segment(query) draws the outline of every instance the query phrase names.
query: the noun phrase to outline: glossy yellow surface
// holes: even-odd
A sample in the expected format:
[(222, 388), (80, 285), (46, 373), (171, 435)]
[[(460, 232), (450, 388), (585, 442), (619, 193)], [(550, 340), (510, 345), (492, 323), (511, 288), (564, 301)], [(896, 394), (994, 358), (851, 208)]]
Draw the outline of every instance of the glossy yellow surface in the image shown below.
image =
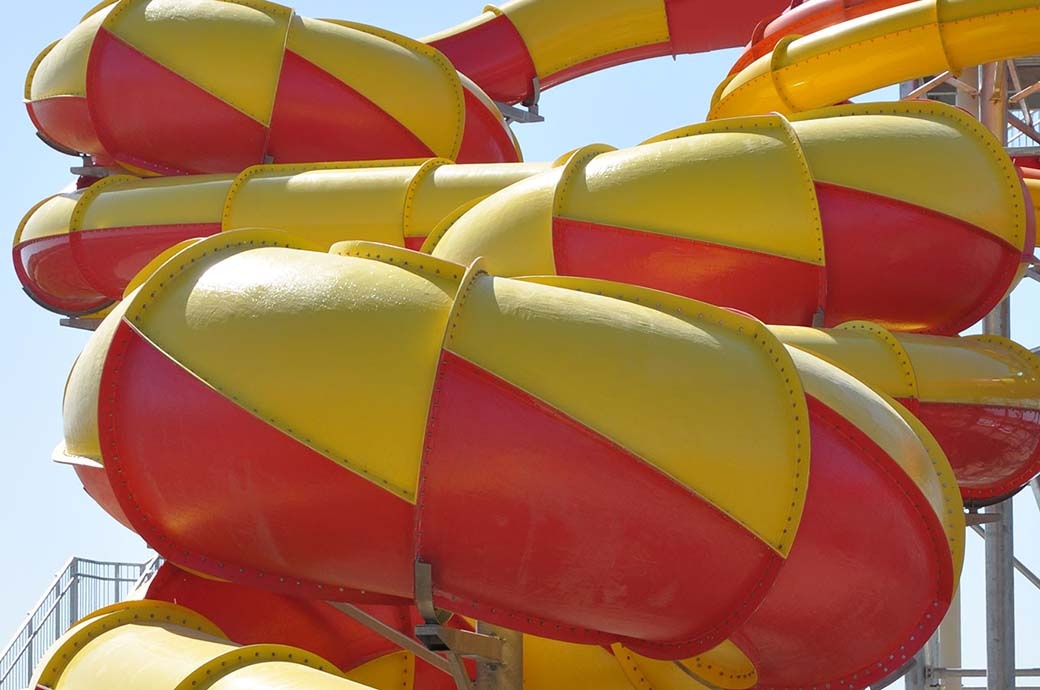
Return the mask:
[(922, 0), (871, 14), (807, 36), (780, 42), (772, 53), (757, 60), (721, 86), (713, 102), (710, 118), (718, 118), (775, 111), (785, 113), (806, 110), (848, 100), (853, 96), (924, 75), (953, 71), (979, 64), (1040, 52), (1040, 7), (1029, 0)]
[(86, 190), (83, 201), (76, 210), (71, 221), (71, 231), (173, 224), (214, 224), (218, 222), (234, 177), (229, 175), (199, 175), (197, 176), (157, 178), (144, 183), (138, 178), (129, 176), (114, 176), (103, 179)]
[(824, 262), (822, 234), (812, 177), (791, 125), (781, 117), (764, 116), (695, 126), (662, 135), (643, 145), (597, 156), (573, 175), (568, 186), (559, 189), (558, 216), (733, 246), (818, 264)]
[(1010, 340), (996, 336), (945, 337), (894, 333), (874, 324), (853, 321), (836, 329), (825, 330), (791, 327), (769, 327), (784, 343), (805, 350), (838, 366), (878, 391), (895, 398), (919, 400), (923, 402), (1003, 406), (1040, 410), (1040, 358)]
[(288, 690), (307, 687), (317, 690), (361, 690), (366, 687), (342, 677), (330, 663), (309, 652), (281, 645), (263, 645), (239, 646), (229, 642), (218, 628), (194, 612), (174, 604), (155, 601), (130, 601), (98, 611), (76, 625), (51, 648), (38, 667), (32, 685), (58, 690), (107, 690), (111, 688), (130, 690), (153, 690), (157, 688), (173, 690), (234, 690), (263, 687), (273, 690)]
[(418, 165), (397, 168), (381, 162), (318, 166), (259, 166), (248, 169), (239, 176), (231, 190), (223, 214), (223, 229), (228, 230), (250, 227), (265, 227), (286, 230), (325, 247), (342, 240), (363, 239), (403, 246), (402, 218), (407, 188), (419, 169)]
[[(480, 275), (463, 288), (466, 301), (453, 320), (445, 348), (503, 378), (610, 439), (712, 503), (785, 556), (790, 548), (800, 516), (808, 474), (808, 424), (804, 398), (792, 365), (780, 343), (756, 321), (701, 303), (621, 284), (579, 279), (537, 279), (521, 282)], [(739, 409), (756, 422), (754, 433), (719, 433), (733, 424), (732, 409)], [(745, 480), (751, 474), (761, 479), (752, 485)], [(761, 448), (772, 449), (767, 462)]]
[(516, 27), (529, 51), (539, 77), (545, 77), (577, 64), (605, 55), (642, 46), (666, 42), (670, 39), (664, 3), (659, 0), (614, 0), (610, 2), (599, 0), (573, 0), (566, 2), (546, 2), (542, 0), (514, 0), (500, 7)]
[[(245, 231), (203, 240), (171, 259), (171, 272), (161, 268), (132, 301), (125, 318), (166, 353), (235, 402), (325, 456), (407, 500), (414, 501), (421, 447), (436, 367), (456, 283), (451, 276), (424, 274), (422, 268), (271, 246), (290, 244), (285, 233)], [(252, 276), (264, 276), (264, 288), (242, 291), (239, 285), (256, 281)]]
[[(104, 22), (104, 27), (142, 53), (262, 124), (269, 124), (292, 10), (286, 7), (262, 0), (197, 0), (191, 3), (180, 0), (124, 0), (113, 7)], [(213, 69), (214, 64), (222, 65), (220, 69)]]
[(497, 275), (551, 275), (556, 273), (552, 242), (552, 218), (557, 186), (564, 172), (563, 168), (557, 168), (512, 185), (508, 190), (493, 195), (477, 204), (448, 228), (435, 245), (425, 249), (437, 257), (464, 263), (479, 257), (485, 257), (487, 271)]
[(989, 232), (1016, 248), (1024, 248), (1027, 224), (1026, 209), (1017, 172), (1008, 156), (979, 122), (961, 110), (931, 101), (842, 106), (809, 112), (791, 117), (816, 180), (858, 189), (921, 206), (968, 222)]
[[(364, 25), (294, 16), (285, 47), (311, 62), (362, 94), (412, 132), (437, 155), (455, 160), (461, 143), (465, 120), (462, 86), (456, 71), (444, 56), (431, 47), (400, 35)], [(439, 117), (430, 117), (430, 112), (437, 112)]]
[(61, 40), (53, 44), (42, 52), (30, 70), (26, 81), (25, 96), (26, 100), (37, 100), (58, 96), (85, 96), (87, 65), (96, 32), (111, 10), (106, 8), (88, 17)]
[(80, 192), (57, 194), (42, 201), (27, 212), (16, 231), (14, 239), (14, 245), (36, 239), (61, 235), (68, 233), (71, 219), (81, 196)]

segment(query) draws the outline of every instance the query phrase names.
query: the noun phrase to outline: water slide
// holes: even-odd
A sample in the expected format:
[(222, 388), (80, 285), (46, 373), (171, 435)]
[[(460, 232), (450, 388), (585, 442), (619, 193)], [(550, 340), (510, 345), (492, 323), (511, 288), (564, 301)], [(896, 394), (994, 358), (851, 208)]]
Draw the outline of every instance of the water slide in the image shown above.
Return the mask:
[[(171, 561), (137, 602), (100, 612), (72, 629), (38, 668), (36, 684), (48, 688), (140, 688), (453, 687), (448, 676), (349, 622), (334, 606), (349, 601), (408, 635), (415, 621), (415, 561), (433, 565), (433, 599), (462, 628), (476, 619), (525, 632), (524, 680), (532, 688), (687, 688), (864, 687), (902, 668), (938, 625), (955, 591), (963, 553), (963, 505), (989, 504), (1021, 488), (1040, 468), (1040, 362), (1004, 338), (953, 338), (1008, 294), (1032, 260), (1036, 223), (1018, 171), (988, 133), (961, 112), (928, 103), (832, 107), (865, 85), (851, 68), (847, 84), (832, 86), (834, 45), (894, 41), (908, 25), (932, 31), (977, 61), (1037, 51), (993, 36), (1040, 14), (1037, 2), (902, 3), (837, 24), (801, 22), (817, 33), (789, 41), (769, 6), (682, 2), (598, 3), (520, 0), (422, 43), (359, 24), (305, 19), (269, 2), (124, 0), (104, 3), (35, 63), (26, 86), (30, 116), (53, 146), (90, 154), (106, 177), (37, 204), (18, 228), (13, 258), (27, 292), (47, 308), (95, 322), (97, 329), (68, 379), (61, 453), (97, 502)], [(537, 89), (625, 60), (733, 45), (742, 34), (758, 38), (715, 101), (741, 115), (661, 135), (630, 149), (588, 146), (548, 164), (525, 164), (491, 102), (529, 100)], [(781, 108), (752, 92), (764, 79), (781, 83), (781, 55), (812, 55), (798, 78), (828, 94), (816, 105)], [(868, 55), (888, 79), (932, 71), (936, 58), (922, 50)], [(809, 2), (784, 16), (836, 16), (839, 3)]]

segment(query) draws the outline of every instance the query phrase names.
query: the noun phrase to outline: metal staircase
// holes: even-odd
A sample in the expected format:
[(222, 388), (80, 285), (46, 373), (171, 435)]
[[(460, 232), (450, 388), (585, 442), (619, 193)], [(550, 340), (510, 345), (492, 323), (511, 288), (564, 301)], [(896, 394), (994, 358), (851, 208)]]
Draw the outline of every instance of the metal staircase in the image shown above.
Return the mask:
[(125, 599), (139, 584), (152, 576), (160, 563), (158, 558), (142, 563), (101, 562), (72, 556), (66, 563), (0, 655), (0, 690), (21, 690), (28, 688), (33, 670), (47, 649), (79, 619), (98, 609)]

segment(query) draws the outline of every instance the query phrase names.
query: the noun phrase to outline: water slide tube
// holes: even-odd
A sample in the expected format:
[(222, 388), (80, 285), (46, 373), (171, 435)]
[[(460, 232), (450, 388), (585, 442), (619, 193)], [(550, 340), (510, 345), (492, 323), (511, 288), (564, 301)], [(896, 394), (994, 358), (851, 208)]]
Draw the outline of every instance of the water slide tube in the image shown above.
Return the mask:
[(120, 298), (132, 277), (163, 251), (184, 240), (245, 227), (264, 226), (287, 230), (326, 247), (343, 238), (370, 240), (418, 249), (436, 226), (459, 206), (468, 204), (547, 168), (540, 164), (453, 165), (441, 158), (422, 161), (398, 161), (252, 166), (238, 175), (189, 176), (149, 179), (120, 175), (106, 177), (84, 190), (53, 196), (34, 207), (21, 222), (15, 237), (14, 265), (25, 290), (43, 307), (68, 315), (94, 314)]
[(535, 78), (543, 89), (604, 68), (644, 58), (706, 51), (743, 45), (760, 19), (780, 13), (790, 0), (742, 0), (736, 3), (721, 3), (710, 0), (616, 0), (608, 3), (597, 0), (512, 0), (500, 8), (489, 6), (480, 17), (423, 40), (441, 51), (492, 98), (512, 104), (533, 98)]
[[(1013, 165), (976, 121), (959, 112), (934, 103), (831, 108), (794, 117), (768, 116), (729, 120), (667, 133), (639, 147), (618, 151), (596, 145), (560, 159), (551, 167), (519, 164), (453, 166), (437, 161), (392, 168), (390, 163), (251, 167), (238, 176), (172, 178), (152, 181), (114, 175), (83, 191), (49, 198), (30, 211), (16, 233), (13, 259), (24, 287), (38, 302), (67, 315), (94, 312), (118, 299), (133, 274), (162, 251), (186, 238), (250, 226), (283, 228), (328, 247), (336, 239), (366, 239), (416, 248), (436, 229), (436, 255), (464, 263), (485, 255), (493, 272), (504, 275), (564, 274), (603, 278), (647, 286), (747, 311), (769, 323), (808, 325), (868, 318), (898, 329), (953, 334), (979, 320), (1014, 286), (1034, 248), (1034, 221)], [(941, 164), (952, 171), (940, 179), (930, 173)]]
[[(166, 563), (138, 596), (152, 600), (175, 602), (192, 609), (203, 611), (237, 644), (277, 643), (303, 648), (331, 661), (348, 679), (376, 688), (392, 688), (406, 690), (456, 690), (451, 677), (322, 602), (283, 595), (248, 586), (205, 579)], [(701, 656), (672, 663), (644, 658), (618, 644), (607, 647), (574, 644), (528, 635), (524, 639), (523, 675), (525, 688), (540, 690), (587, 687), (599, 690), (645, 690), (647, 685), (675, 690), (706, 690), (690, 674), (696, 674), (715, 685), (752, 687), (756, 681), (754, 669), (732, 644), (726, 644)], [(423, 622), (414, 607), (361, 605), (362, 611), (410, 637), (416, 624)], [(455, 615), (446, 624), (472, 630), (468, 621)]]
[(940, 443), (952, 465), (965, 503), (975, 507), (1000, 501), (1019, 490), (1040, 471), (1040, 359), (1012, 341), (992, 335), (953, 338), (894, 333), (869, 322), (853, 322), (828, 331), (794, 327), (771, 327), (772, 332), (786, 344), (804, 349), (840, 367), (877, 390), (897, 399), (925, 424)]
[(99, 4), (69, 35), (47, 48), (35, 62), (26, 81), (25, 96), (29, 114), (41, 135), (60, 149), (93, 155), (100, 164), (121, 167), (141, 174), (234, 173), (252, 164), (442, 156), (460, 162), (505, 162), (519, 160), (519, 149), (490, 97), (512, 103), (532, 97), (535, 77), (546, 87), (589, 72), (636, 59), (740, 45), (761, 17), (781, 10), (787, 0), (749, 0), (726, 6), (704, 0), (631, 0), (605, 3), (594, 0), (516, 0), (423, 43), (377, 28), (349, 22), (303, 18), (286, 7), (261, 0), (211, 0), (189, 3), (176, 0), (121, 0)]
[(795, 0), (790, 7), (774, 20), (760, 22), (751, 36), (751, 41), (733, 67), (731, 73), (738, 72), (759, 58), (771, 52), (779, 41), (788, 36), (803, 36), (826, 29), (840, 23), (913, 2), (913, 0)]
[(577, 275), (642, 285), (749, 312), (767, 323), (834, 325), (864, 317), (898, 330), (954, 334), (972, 325), (1000, 301), (1022, 274), (1034, 248), (1034, 220), (1014, 166), (989, 133), (965, 113), (936, 103), (911, 103), (844, 106), (792, 116), (758, 116), (714, 122), (664, 134), (639, 147), (617, 151), (594, 145), (560, 160), (554, 168), (490, 196), (431, 239), (432, 255), (461, 263), (485, 256), (489, 270), (498, 275)]
[(242, 690), (246, 688), (308, 688), (314, 690), (367, 690), (366, 686), (344, 679), (332, 664), (307, 651), (283, 645), (263, 644), (240, 646), (230, 642), (219, 628), (202, 616), (181, 606), (161, 601), (130, 601), (102, 609), (81, 620), (50, 649), (38, 666), (30, 687), (58, 690), (99, 690), (118, 687), (128, 690), (151, 690), (158, 688), (209, 690)]
[[(108, 317), (73, 372), (66, 401), (66, 451), (101, 502), (174, 560), (202, 573), (302, 597), (396, 602), (411, 599), (410, 558), (434, 556), (438, 602), (519, 628), (509, 615), (526, 606), (534, 633), (625, 641), (631, 654), (673, 658), (694, 627), (707, 655), (720, 648), (703, 639), (716, 632), (748, 664), (720, 687), (800, 687), (826, 681), (860, 688), (905, 663), (941, 618), (959, 570), (963, 526), (949, 468), (930, 433), (899, 405), (799, 347), (785, 346), (757, 322), (723, 310), (636, 287), (560, 276), (515, 281), (384, 245), (340, 244), (329, 254), (266, 245), (297, 243), (272, 232), (224, 233), (161, 257), (128, 287), (137, 291)], [(781, 443), (779, 459), (746, 458), (770, 467), (721, 474), (713, 457), (740, 457), (747, 432), (664, 448), (676, 433), (703, 436), (746, 418), (756, 405), (776, 409), (755, 419), (785, 420), (767, 433), (810, 439), (812, 474), (807, 486)], [(502, 520), (472, 527), (509, 535), (504, 544), (476, 535), (498, 561), (474, 563), (454, 537), (484, 487), (465, 481), (478, 475), (504, 478), (483, 499)], [(675, 543), (710, 565), (690, 584), (687, 566), (668, 606), (645, 594), (676, 568)], [(770, 478), (786, 468), (800, 518), (788, 513), (794, 532), (773, 546), (768, 530), (783, 532), (784, 520), (762, 520), (786, 483)], [(614, 399), (638, 407), (651, 375), (659, 383), (646, 430), (610, 412)], [(594, 505), (612, 496), (605, 464), (625, 468), (620, 475), (645, 493), (618, 501), (632, 516)], [(157, 654), (133, 634), (120, 648), (123, 675)], [(614, 558), (610, 567), (597, 566), (592, 590), (561, 553)], [(764, 552), (757, 585), (744, 579), (742, 543)], [(590, 447), (607, 460), (585, 468), (552, 460)], [(758, 401), (764, 380), (794, 399), (794, 418), (774, 396)], [(272, 675), (243, 682), (277, 689), (305, 682)], [(647, 555), (670, 538), (659, 572), (646, 573)], [(992, 234), (1017, 233), (1019, 210), (1011, 221), (978, 225)], [(543, 428), (550, 445), (530, 459), (530, 430)], [(588, 506), (589, 524), (569, 522), (575, 497)], [(519, 543), (518, 525), (549, 535), (540, 543)], [(536, 609), (581, 619), (571, 630)], [(367, 549), (389, 549), (387, 560), (361, 563)], [(758, 608), (711, 611), (742, 597)], [(691, 409), (706, 422), (695, 429), (677, 411)], [(415, 486), (413, 497), (400, 493), (402, 467)], [(508, 562), (519, 553), (528, 555), (537, 573)], [(483, 595), (511, 603), (489, 615)], [(770, 497), (752, 504), (741, 497), (765, 487)], [(691, 446), (705, 457), (677, 459), (676, 449)], [(360, 553), (330, 552), (329, 544), (359, 545)], [(340, 404), (346, 388), (374, 392)], [(861, 640), (863, 624), (890, 634)], [(743, 493), (715, 492), (728, 482), (743, 483)], [(335, 421), (311, 415), (315, 409), (337, 410)], [(520, 576), (503, 583), (481, 568)], [(685, 524), (697, 524), (696, 535), (673, 534)], [(415, 372), (406, 394), (386, 403)], [(635, 593), (614, 586), (637, 577)], [(343, 505), (356, 506), (362, 518), (344, 516)], [(531, 472), (531, 462), (546, 462), (546, 472)], [(300, 488), (288, 506), (284, 487)], [(878, 530), (898, 538), (878, 545)], [(197, 638), (187, 627), (173, 637)], [(168, 677), (151, 685), (177, 687)], [(85, 670), (100, 659), (81, 657)], [(589, 624), (581, 607), (597, 612)]]
[[(685, 659), (730, 641), (751, 661), (762, 686), (871, 681), (897, 669), (938, 623), (953, 593), (963, 546), (961, 503), (948, 462), (929, 432), (905, 409), (812, 355), (784, 347), (760, 322), (723, 309), (634, 286), (575, 278), (506, 279), (389, 245), (345, 242), (326, 254), (302, 249), (288, 234), (241, 230), (200, 241), (171, 257), (104, 321), (72, 371), (65, 406), (67, 453), (96, 463), (127, 522), (171, 561), (207, 575), (302, 597), (403, 603), (413, 597), (413, 561), (434, 563), (434, 601), (447, 610), (561, 641), (624, 646), (651, 659)], [(863, 628), (887, 631), (884, 636), (863, 636)]]
[(958, 72), (967, 67), (1038, 52), (1036, 37), (1040, 31), (1040, 6), (1031, 0), (989, 0), (969, 3), (961, 0), (917, 0), (841, 23), (805, 37), (785, 36), (772, 50), (723, 81), (713, 98), (709, 119), (773, 112), (788, 114), (842, 102), (853, 96), (918, 77), (948, 71)]
[(299, 17), (288, 8), (262, 0), (237, 1), (122, 0), (99, 7), (67, 36), (44, 51), (30, 70), (26, 84), (26, 106), (40, 134), (60, 147), (96, 156), (97, 162), (144, 174), (233, 173), (263, 162), (292, 163), (316, 161), (443, 157), (461, 162), (507, 162), (519, 160), (519, 150), (495, 105), (439, 52), (424, 44), (380, 29), (352, 23)]

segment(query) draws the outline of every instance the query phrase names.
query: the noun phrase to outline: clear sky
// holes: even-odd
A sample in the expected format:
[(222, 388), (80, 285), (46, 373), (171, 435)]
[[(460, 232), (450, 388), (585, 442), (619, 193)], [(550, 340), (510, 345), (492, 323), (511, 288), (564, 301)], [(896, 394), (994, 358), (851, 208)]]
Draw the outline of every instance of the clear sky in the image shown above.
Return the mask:
[[(87, 497), (69, 468), (52, 464), (48, 457), (61, 436), (61, 396), (68, 370), (85, 341), (87, 334), (59, 327), (56, 316), (40, 309), (24, 296), (9, 262), (0, 267), (0, 313), (5, 314), (0, 331), (0, 432), (6, 441), (0, 484), (0, 583), (0, 644), (4, 644), (68, 556), (136, 561), (150, 557), (142, 541), (110, 519)], [(660, 132), (703, 120), (712, 90), (734, 61), (738, 51), (723, 51), (709, 55), (659, 59), (612, 69), (553, 89), (543, 95), (542, 107), (547, 123), (515, 127), (527, 160), (548, 160), (581, 145), (597, 142), (629, 146)], [(37, 140), (21, 101), (26, 71), (39, 50), (71, 29), (96, 0), (42, 0), (5, 5), (8, 32), (0, 53), (0, 151), (5, 159), (0, 178), (0, 215), (11, 238), (24, 211), (72, 181), (67, 168), (77, 161), (53, 152)], [(483, 5), (477, 0), (398, 1), (300, 0), (293, 5), (302, 15), (355, 20), (419, 38), (474, 16)], [(982, 540), (969, 534), (969, 556), (964, 578), (966, 622), (975, 628), (965, 632), (966, 665), (984, 666), (981, 582)], [(1040, 666), (1040, 595), (1019, 579), (1018, 666)], [(1013, 318), (1015, 339), (1030, 347), (1040, 344), (1040, 286), (1030, 282), (1017, 291)], [(1017, 501), (1018, 553), (1023, 560), (1040, 570), (1040, 514), (1028, 491)]]

